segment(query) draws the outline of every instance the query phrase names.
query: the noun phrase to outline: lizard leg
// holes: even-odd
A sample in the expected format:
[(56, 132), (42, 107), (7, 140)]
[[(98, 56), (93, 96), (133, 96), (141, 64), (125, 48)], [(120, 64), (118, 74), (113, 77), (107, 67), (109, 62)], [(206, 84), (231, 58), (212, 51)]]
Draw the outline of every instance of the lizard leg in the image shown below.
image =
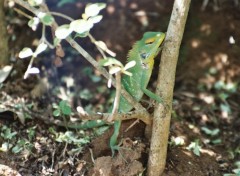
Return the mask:
[(163, 102), (162, 98), (161, 98), (154, 93), (149, 90), (145, 88), (142, 88), (142, 90), (144, 93), (145, 94), (152, 99), (156, 100), (158, 103), (163, 103)]

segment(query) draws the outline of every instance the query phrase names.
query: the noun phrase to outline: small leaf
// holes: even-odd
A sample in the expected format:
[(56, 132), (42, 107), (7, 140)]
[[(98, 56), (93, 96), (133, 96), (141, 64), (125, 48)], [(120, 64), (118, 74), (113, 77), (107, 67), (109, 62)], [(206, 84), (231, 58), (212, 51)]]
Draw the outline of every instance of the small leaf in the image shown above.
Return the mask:
[(126, 70), (135, 66), (136, 64), (136, 60), (135, 62), (134, 60), (129, 62), (124, 66), (124, 70)]
[(22, 59), (33, 55), (33, 50), (32, 52), (31, 48), (28, 48), (26, 47), (21, 50), (23, 51), (20, 51), (19, 55), (19, 59), (20, 57)]
[(231, 109), (229, 105), (227, 104), (222, 104), (221, 102), (220, 107), (220, 108), (223, 112), (230, 113), (231, 113)]
[(32, 6), (38, 6), (44, 1), (42, 0), (28, 0), (28, 3)]
[(53, 111), (53, 116), (57, 117), (60, 116), (61, 113), (59, 109), (57, 109)]
[(71, 113), (71, 109), (67, 102), (68, 101), (63, 100), (61, 102), (60, 100), (59, 107), (60, 109), (64, 115), (70, 115)]
[(201, 130), (205, 132), (203, 133), (206, 133), (208, 135), (215, 136), (219, 134), (220, 130), (218, 128), (211, 130), (210, 129), (206, 127), (202, 127)]
[(29, 74), (39, 74), (40, 72), (40, 70), (36, 67), (32, 67), (28, 69), (27, 72)]
[(109, 70), (109, 71), (110, 74), (114, 74), (122, 70), (121, 69), (121, 68), (117, 66), (112, 66)]
[(70, 24), (70, 28), (72, 31), (76, 31), (75, 32), (80, 34), (88, 32), (93, 26), (93, 24), (85, 20), (81, 19), (80, 20), (76, 20), (71, 22)]
[(0, 151), (7, 152), (10, 147), (12, 147), (12, 144), (10, 144), (6, 142), (2, 143), (0, 150)]
[(123, 67), (122, 63), (114, 58), (109, 57), (109, 58), (102, 60), (99, 61), (100, 65), (105, 66), (117, 65), (118, 66)]
[(99, 14), (100, 10), (104, 9), (106, 6), (106, 4), (104, 3), (95, 3), (93, 4), (88, 4), (85, 9), (85, 13), (87, 17), (90, 17), (95, 16)]
[(12, 65), (8, 65), (4, 66), (4, 67), (0, 69), (0, 83), (3, 83), (7, 78), (11, 72), (13, 67)]
[(90, 31), (87, 31), (83, 33), (77, 33), (74, 38), (81, 37), (79, 38), (84, 38), (88, 36), (89, 32)]
[(41, 21), (44, 25), (51, 26), (54, 21), (53, 15), (52, 17), (50, 14), (45, 14), (40, 17)]
[(74, 3), (76, 1), (74, 0), (59, 0), (61, 1), (57, 3), (57, 7), (61, 7), (68, 3)]
[(87, 100), (91, 99), (93, 96), (89, 90), (87, 89), (82, 89), (84, 90), (80, 91), (80, 95), (79, 93), (80, 98)]
[(19, 145), (17, 145), (12, 148), (12, 152), (16, 154), (22, 151), (23, 149), (23, 147)]
[(29, 19), (28, 26), (32, 28), (33, 32), (34, 31), (36, 30), (38, 25), (40, 21), (38, 17), (36, 17), (32, 18), (30, 21)]
[(102, 15), (99, 15), (91, 17), (88, 19), (88, 23), (89, 22), (93, 24), (97, 23), (101, 21), (103, 17)]
[(67, 24), (60, 26), (56, 29), (55, 34), (55, 36), (59, 39), (64, 39), (70, 35), (72, 31), (73, 30), (69, 28), (71, 27)]
[(128, 71), (122, 70), (122, 73), (129, 76), (132, 76), (132, 73)]
[(61, 40), (59, 38), (55, 37), (53, 43), (55, 47), (58, 46), (61, 42)]
[(47, 44), (46, 44), (42, 42), (42, 43), (39, 44), (36, 50), (33, 55), (36, 57), (36, 56), (47, 49)]

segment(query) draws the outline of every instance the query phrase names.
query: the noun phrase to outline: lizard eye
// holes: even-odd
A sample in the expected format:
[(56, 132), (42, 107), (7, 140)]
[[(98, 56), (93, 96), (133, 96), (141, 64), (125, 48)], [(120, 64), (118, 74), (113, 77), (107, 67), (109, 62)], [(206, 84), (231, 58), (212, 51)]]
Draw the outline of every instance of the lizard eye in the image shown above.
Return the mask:
[(146, 59), (149, 55), (148, 53), (141, 53), (140, 55), (142, 59)]
[(151, 44), (155, 42), (155, 39), (154, 38), (150, 38), (146, 40), (145, 43), (146, 44)]

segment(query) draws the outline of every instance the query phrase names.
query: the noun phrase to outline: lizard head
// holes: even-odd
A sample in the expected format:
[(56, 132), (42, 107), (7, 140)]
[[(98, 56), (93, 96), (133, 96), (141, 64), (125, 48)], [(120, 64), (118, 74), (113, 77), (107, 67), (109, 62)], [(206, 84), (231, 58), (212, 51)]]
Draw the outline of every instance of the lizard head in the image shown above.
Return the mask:
[(154, 61), (155, 56), (157, 55), (160, 49), (159, 48), (165, 37), (165, 34), (160, 32), (146, 32), (143, 37), (139, 42), (138, 44), (139, 48), (139, 54), (143, 68), (147, 68), (145, 69), (151, 68), (153, 67)]

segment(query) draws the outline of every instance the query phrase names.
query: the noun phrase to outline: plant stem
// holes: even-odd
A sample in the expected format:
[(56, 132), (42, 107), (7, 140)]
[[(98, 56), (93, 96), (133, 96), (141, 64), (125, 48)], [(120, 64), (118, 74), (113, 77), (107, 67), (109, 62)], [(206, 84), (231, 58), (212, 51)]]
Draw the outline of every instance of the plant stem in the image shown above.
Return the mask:
[(171, 116), (172, 104), (173, 91), (175, 79), (176, 67), (178, 59), (180, 45), (181, 43), (186, 21), (191, 0), (175, 0), (172, 12), (171, 17), (166, 36), (163, 49), (161, 56), (160, 68), (159, 69), (158, 77), (156, 94), (163, 98), (165, 104), (157, 104), (155, 107), (154, 112), (151, 141), (149, 157), (148, 164), (148, 169), (147, 176), (160, 176), (163, 172), (165, 167), (166, 161), (169, 132)]

